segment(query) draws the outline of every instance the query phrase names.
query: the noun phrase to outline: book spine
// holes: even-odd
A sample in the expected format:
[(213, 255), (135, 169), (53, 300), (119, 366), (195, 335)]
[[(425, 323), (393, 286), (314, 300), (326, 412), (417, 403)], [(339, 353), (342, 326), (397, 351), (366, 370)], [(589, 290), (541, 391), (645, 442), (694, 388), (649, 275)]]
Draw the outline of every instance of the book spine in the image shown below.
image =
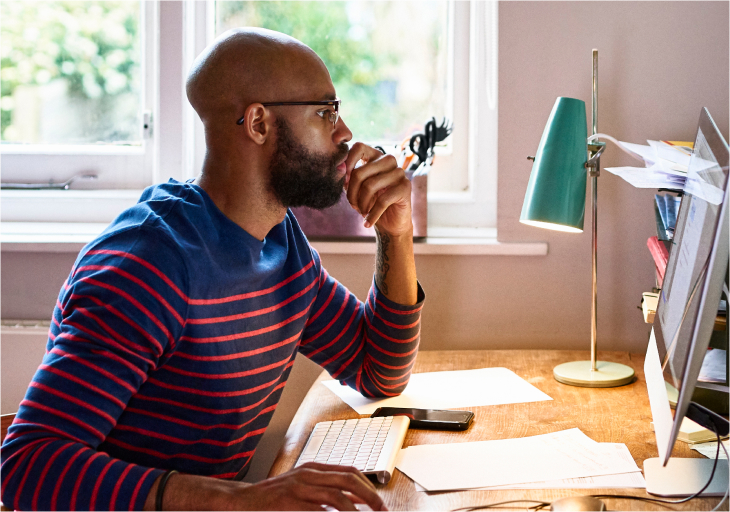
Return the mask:
[(658, 240), (658, 239), (655, 235), (647, 240), (647, 245), (656, 265), (658, 281), (663, 280), (665, 273), (669, 255), (666, 246)]

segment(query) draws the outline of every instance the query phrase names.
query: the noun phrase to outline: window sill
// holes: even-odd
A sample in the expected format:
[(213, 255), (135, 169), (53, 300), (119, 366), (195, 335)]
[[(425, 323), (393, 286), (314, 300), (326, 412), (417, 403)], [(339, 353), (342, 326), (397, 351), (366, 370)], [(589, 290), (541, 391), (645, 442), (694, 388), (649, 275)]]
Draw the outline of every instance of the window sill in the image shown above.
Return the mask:
[[(28, 225), (30, 234), (35, 233), (38, 228), (29, 227), (33, 225), (49, 224), (55, 228), (61, 227), (55, 223), (65, 223), (82, 226), (96, 224), (105, 226), (124, 210), (137, 203), (142, 192), (141, 189), (77, 190), (4, 190), (0, 193), (1, 203), (1, 217), (4, 222)], [(46, 228), (47, 234), (56, 231)], [(88, 219), (94, 219), (95, 223), (87, 223)]]
[[(3, 252), (28, 252), (77, 253), (107, 227), (108, 223), (34, 222), (1, 222), (0, 227), (0, 246)], [(467, 232), (458, 229), (434, 228), (433, 232), (438, 235), (415, 241), (414, 254), (437, 255), (482, 255), (505, 256), (545, 256), (548, 252), (548, 244), (544, 242), (516, 242), (504, 243), (496, 240), (496, 230), (474, 230)], [(371, 241), (312, 241), (312, 246), (322, 254), (376, 254), (376, 243)]]

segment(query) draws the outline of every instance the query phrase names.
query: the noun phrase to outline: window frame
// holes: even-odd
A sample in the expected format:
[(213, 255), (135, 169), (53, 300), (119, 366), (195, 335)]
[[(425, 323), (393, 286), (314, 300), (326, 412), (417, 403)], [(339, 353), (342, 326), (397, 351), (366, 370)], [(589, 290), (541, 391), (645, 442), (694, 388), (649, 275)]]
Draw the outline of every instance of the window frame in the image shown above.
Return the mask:
[[(133, 205), (144, 187), (171, 177), (181, 181), (195, 177), (201, 169), (205, 153), (205, 142), (202, 124), (187, 100), (184, 90), (185, 77), (195, 57), (215, 38), (215, 0), (198, 1), (185, 0), (180, 2), (144, 2), (145, 21), (143, 34), (145, 79), (144, 104), (151, 114), (153, 124), (150, 137), (144, 140), (144, 155), (134, 154), (139, 148), (121, 147), (111, 148), (83, 147), (85, 152), (69, 154), (75, 147), (54, 148), (47, 153), (23, 154), (5, 144), (2, 149), (3, 181), (7, 181), (6, 168), (16, 172), (37, 166), (52, 167), (56, 182), (103, 164), (123, 170), (132, 158), (143, 158), (144, 178), (119, 183), (100, 177), (91, 190), (57, 191), (25, 191), (3, 190), (0, 216), (4, 222), (109, 222), (124, 208)], [(436, 165), (466, 173), (463, 189), (446, 192), (430, 189), (428, 195), (429, 232), (439, 236), (479, 236), (496, 239), (497, 213), (497, 79), (498, 0), (450, 2), (449, 81), (447, 116), (455, 122), (455, 130), (449, 145), (436, 149)]]
[[(0, 148), (3, 158), (2, 166), (3, 182), (62, 183), (76, 174), (98, 174), (98, 179), (87, 184), (88, 188), (107, 189), (138, 188), (152, 182), (155, 153), (153, 129), (143, 129), (142, 146), (78, 144), (21, 144), (3, 143)], [(140, 4), (140, 45), (142, 49), (140, 63), (143, 85), (140, 99), (144, 120), (150, 127), (155, 117), (154, 101), (157, 96), (156, 63), (157, 59), (156, 30), (159, 10), (156, 2), (142, 2)]]
[[(466, 173), (466, 186), (462, 191), (438, 191), (429, 186), (428, 201), (429, 233), (460, 234), (471, 232), (473, 236), (496, 237), (497, 219), (497, 156), (498, 100), (497, 96), (498, 58), (498, 0), (468, 1), (468, 6), (461, 2), (451, 3), (469, 12), (455, 13), (451, 39), (454, 43), (452, 56), (454, 89), (457, 99), (460, 94), (467, 97), (469, 101), (453, 101), (453, 117), (456, 131), (452, 145), (454, 153), (466, 155), (466, 159), (455, 160), (449, 163)], [(455, 136), (459, 126), (468, 126), (466, 137), (460, 139)], [(468, 42), (456, 37), (468, 33)]]

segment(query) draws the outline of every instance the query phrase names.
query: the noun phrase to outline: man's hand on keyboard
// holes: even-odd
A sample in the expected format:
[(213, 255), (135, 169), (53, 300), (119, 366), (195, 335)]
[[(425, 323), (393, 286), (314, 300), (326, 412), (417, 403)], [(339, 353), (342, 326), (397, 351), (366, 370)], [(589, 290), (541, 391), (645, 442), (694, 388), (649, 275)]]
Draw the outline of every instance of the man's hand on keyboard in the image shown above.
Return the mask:
[(323, 505), (342, 511), (356, 511), (355, 504), (367, 504), (373, 511), (388, 510), (376, 492), (375, 487), (361, 472), (351, 467), (336, 466), (309, 462), (279, 476), (265, 480), (240, 490), (241, 500), (245, 502), (245, 507), (254, 510), (322, 510)]

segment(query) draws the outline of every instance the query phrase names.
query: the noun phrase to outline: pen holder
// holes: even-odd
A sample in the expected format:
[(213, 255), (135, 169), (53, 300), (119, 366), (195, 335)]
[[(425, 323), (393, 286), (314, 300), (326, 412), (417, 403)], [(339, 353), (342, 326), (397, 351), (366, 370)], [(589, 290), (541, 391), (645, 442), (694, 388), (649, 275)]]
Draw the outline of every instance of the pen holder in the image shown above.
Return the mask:
[[(345, 240), (349, 239), (366, 240), (371, 240), (375, 238), (374, 228), (365, 228), (362, 216), (355, 211), (347, 200), (344, 190), (337, 204), (324, 210), (318, 210), (306, 207), (292, 208), (293, 213), (306, 236), (311, 240)], [(412, 171), (406, 171), (406, 176), (411, 180), (412, 186), (411, 196), (414, 239), (427, 237), (427, 174), (414, 176)]]

